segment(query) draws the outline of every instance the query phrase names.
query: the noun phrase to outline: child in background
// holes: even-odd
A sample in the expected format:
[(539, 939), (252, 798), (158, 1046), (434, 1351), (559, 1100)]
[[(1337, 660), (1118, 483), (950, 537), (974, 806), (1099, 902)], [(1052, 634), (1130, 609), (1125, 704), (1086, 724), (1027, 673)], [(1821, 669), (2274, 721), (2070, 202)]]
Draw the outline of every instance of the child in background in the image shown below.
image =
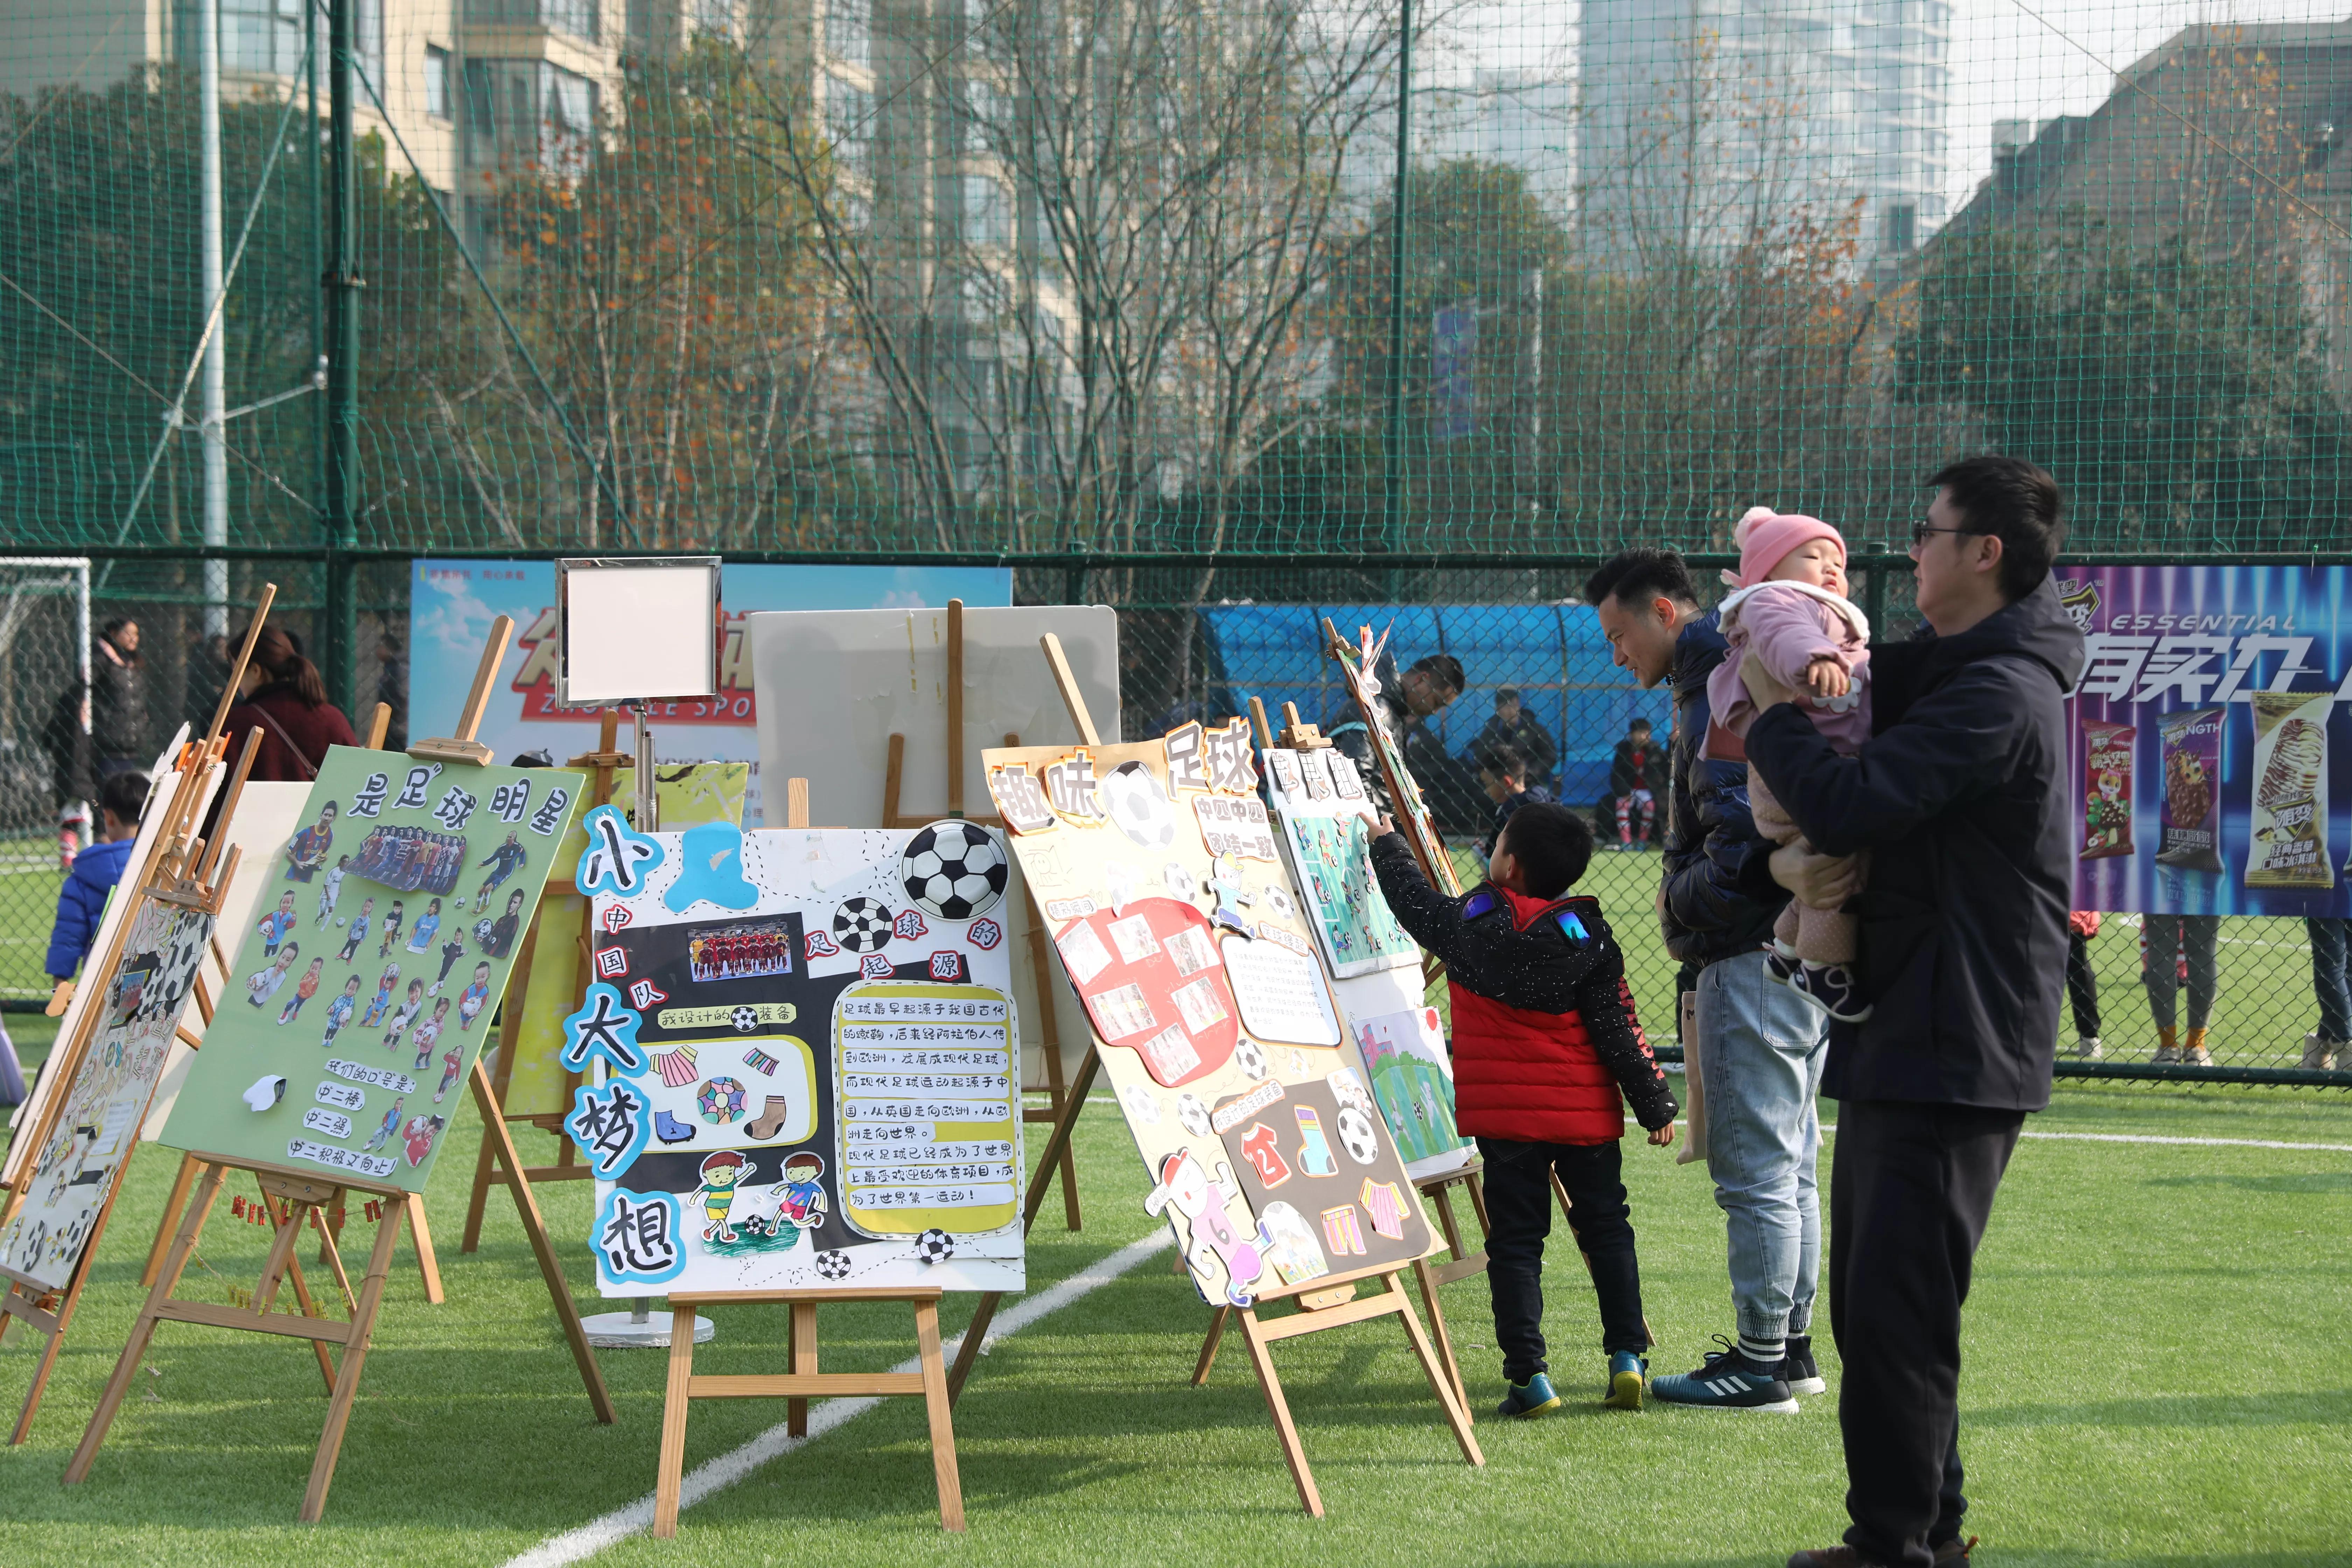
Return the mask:
[(404, 907), (402, 900), (395, 899), (392, 903), (383, 921), (378, 956), (382, 958), (388, 956), (394, 943), (399, 940), (404, 914)]
[(329, 923), (339, 898), (341, 886), (349, 868), (350, 856), (344, 855), (338, 858), (333, 867), (326, 871), (320, 892), (317, 922), (322, 929)]
[(1651, 721), (1637, 717), (1630, 721), (1627, 735), (1616, 744), (1612, 763), (1609, 784), (1619, 850), (1632, 850), (1654, 843), (1658, 796), (1666, 791), (1667, 761), (1664, 748), (1654, 741)]
[(1647, 1389), (1647, 1332), (1620, 1156), (1627, 1100), (1655, 1147), (1672, 1146), (1678, 1106), (1644, 1039), (1624, 975), (1623, 958), (1594, 899), (1567, 896), (1590, 864), (1594, 836), (1579, 814), (1549, 801), (1520, 806), (1498, 836), (1485, 883), (1460, 900), (1433, 890), (1403, 839), (1385, 817), (1373, 831), (1370, 856), (1390, 907), (1403, 928), (1447, 966), (1451, 994), (1457, 1127), (1476, 1138), (1485, 1166), (1489, 1289), (1508, 1391), (1497, 1409), (1503, 1416), (1539, 1416), (1563, 1405), (1549, 1380), (1542, 1327), (1542, 1257), (1551, 1224), (1553, 1173), (1569, 1194), (1570, 1227), (1591, 1268), (1608, 1358), (1606, 1405), (1638, 1410)]
[(2096, 1060), (2102, 1058), (2101, 1021), (2096, 978), (2087, 956), (2087, 942), (2099, 934), (2102, 916), (2097, 911), (2071, 911), (2069, 917), (2066, 980), (2073, 1017), (2078, 1033), (2077, 1058)]
[(331, 1047), (340, 1029), (351, 1021), (359, 1005), (358, 998), (362, 983), (360, 975), (352, 974), (347, 978), (343, 991), (330, 1004), (327, 1016), (328, 1025), (322, 1042), (322, 1047)]
[[(1743, 516), (1734, 533), (1742, 553), (1738, 569), (1722, 574), (1734, 591), (1719, 605), (1719, 626), (1729, 649), (1707, 682), (1714, 725), (1742, 740), (1758, 711), (1739, 674), (1743, 659), (1752, 653), (1776, 681), (1798, 692), (1798, 704), (1840, 754), (1852, 756), (1870, 736), (1868, 619), (1845, 598), (1846, 545), (1838, 531), (1818, 519), (1757, 507)], [(1803, 994), (1840, 1022), (1859, 1022), (1870, 1016), (1853, 975), (1859, 920), (1839, 910), (1812, 908), (1792, 898), (1779, 917), (1767, 962), (1770, 977)], [(1749, 808), (1759, 832), (1779, 846), (1797, 843), (1802, 834), (1751, 766), (1748, 774)]]
[(101, 839), (80, 851), (60, 889), (53, 929), (44, 967), (53, 982), (72, 979), (91, 945), (110, 894), (133, 847), (150, 784), (144, 773), (128, 772), (110, 775), (100, 787)]
[(296, 986), (294, 994), (282, 1010), (278, 1022), (282, 1025), (293, 1020), (302, 1006), (319, 989), (321, 982), (324, 959), (321, 955), (313, 959)]
[(1487, 750), (1481, 766), (1480, 784), (1493, 806), (1494, 837), (1480, 843), (1480, 853), (1488, 853), (1513, 813), (1528, 804), (1550, 801), (1553, 797), (1546, 787), (1528, 783), (1528, 765), (1525, 757), (1513, 747), (1497, 743)]

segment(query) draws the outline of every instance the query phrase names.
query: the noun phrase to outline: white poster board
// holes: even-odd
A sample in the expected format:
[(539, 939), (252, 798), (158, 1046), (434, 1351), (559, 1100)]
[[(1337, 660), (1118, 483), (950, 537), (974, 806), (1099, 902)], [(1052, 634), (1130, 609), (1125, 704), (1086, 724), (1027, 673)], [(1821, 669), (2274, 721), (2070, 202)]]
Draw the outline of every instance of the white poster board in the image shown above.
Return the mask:
[(715, 555), (666, 559), (570, 559), (557, 563), (561, 624), (559, 700), (566, 706), (715, 698), (719, 690), (719, 563)]
[[(899, 801), (900, 818), (940, 818), (947, 810), (947, 611), (943, 607), (900, 610), (778, 611), (748, 616), (761, 769), (774, 778), (807, 777), (813, 826), (869, 827), (881, 826), (890, 734), (906, 738)], [(963, 628), (964, 810), (977, 816), (992, 811), (980, 752), (1017, 733), (1023, 744), (1076, 744), (1079, 738), (1038, 644), (1045, 633), (1056, 635), (1098, 732), (1116, 742), (1120, 732), (1117, 614), (1110, 606), (966, 606)], [(1042, 1083), (1040, 993), (1031, 963), (1023, 882), (1017, 870), (1007, 900), (1016, 1012), (1022, 1022), (1024, 1082)], [(1064, 1061), (1072, 1071), (1083, 1058), (1089, 1035), (1085, 1017), (1055, 957), (1044, 995), (1054, 1007)]]

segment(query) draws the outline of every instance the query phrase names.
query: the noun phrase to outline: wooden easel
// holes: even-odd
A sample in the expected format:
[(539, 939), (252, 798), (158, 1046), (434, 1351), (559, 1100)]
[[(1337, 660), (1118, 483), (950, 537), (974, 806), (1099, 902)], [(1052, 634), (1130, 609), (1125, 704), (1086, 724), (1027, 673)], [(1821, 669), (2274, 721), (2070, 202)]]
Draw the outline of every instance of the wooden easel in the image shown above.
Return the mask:
[[(266, 584), (206, 734), (184, 749), (176, 763), (181, 781), (156, 834), (156, 848), (141, 884), (131, 890), (122, 916), (104, 952), (91, 954), (83, 979), (100, 987), (121, 962), (124, 943), (143, 901), (166, 902), (215, 916), (241, 857), (234, 849), (223, 859), (220, 849), (260, 740), (259, 731), (249, 732), (229, 782), (209, 847), (195, 832), (203, 818), (203, 777), (225, 756), (226, 740), (219, 732), (275, 595), (275, 584)], [(137, 1148), (137, 1130), (149, 1110), (141, 1104), (114, 1178), (65, 1288), (55, 1291), (0, 1268), (7, 1288), (0, 1297), (0, 1333), (17, 1320), (46, 1340), (8, 1443), (15, 1447), (26, 1441), (102, 1239)], [(85, 1008), (71, 1039), (59, 1043), (51, 1070), (56, 1091), (25, 1134), (25, 1148), (37, 1152), (53, 1136), (75, 1080), (100, 1031), (104, 1009), (95, 1005)], [(54, 991), (48, 1012), (61, 1016), (73, 994), (73, 982), (64, 980)], [(4, 1226), (24, 1201), (20, 1189), (0, 1202), (0, 1226)], [(207, 1022), (212, 1013), (199, 979), (191, 988)], [(297, 1292), (307, 1298), (307, 1286), (297, 1279)]]
[[(410, 1195), (396, 1184), (331, 1180), (266, 1162), (194, 1152), (203, 1176), (103, 1395), (61, 1479), (68, 1486), (85, 1480), (160, 1322), (171, 1321), (310, 1340), (325, 1367), (329, 1344), (343, 1347), (333, 1376), (328, 1410), (299, 1517), (315, 1523), (322, 1515), (404, 1218), (411, 1214)], [(250, 1170), (260, 1183), (275, 1234), (249, 1308), (178, 1300), (173, 1294), (230, 1170)], [(529, 1184), (512, 1184), (518, 1207), (599, 1423), (610, 1424), (617, 1418)], [(306, 1222), (317, 1229), (350, 1312), (342, 1322), (311, 1315), (298, 1287), (299, 1313), (271, 1310), (281, 1283), (294, 1269), (292, 1253)], [(408, 754), (464, 765), (486, 765), (493, 753), (475, 739), (491, 680), (514, 629), (511, 617), (497, 616), (455, 738), (422, 741)], [(329, 1223), (349, 1193), (381, 1199), (377, 1233), (360, 1289), (353, 1294)], [(494, 1092), (477, 1058), (471, 1085), (486, 1122), (486, 1136), (502, 1143), (510, 1171), (517, 1164)]]
[[(1024, 1107), (1020, 1113), (1024, 1124), (1052, 1123), (1059, 1117), (1069, 1092), (1060, 1049), (1057, 1016), (1050, 996), (1051, 959), (1042, 913), (1024, 879), (1024, 891), (1027, 923), (1026, 942), (1039, 1001), (1038, 1022), (1048, 1104), (1045, 1108)], [(964, 800), (963, 642), (963, 602), (952, 597), (947, 605), (947, 816), (1002, 828), (1001, 817), (967, 813)], [(896, 731), (888, 737), (881, 826), (887, 829), (926, 826), (930, 818), (900, 813), (906, 738)], [(1066, 1229), (1075, 1232), (1083, 1229), (1074, 1154), (1066, 1144), (1055, 1167), (1062, 1180)], [(1002, 744), (1011, 748), (1023, 743), (1017, 732), (1005, 732)]]
[[(938, 1316), (941, 1289), (912, 1288), (786, 1292), (748, 1291), (672, 1293), (668, 1299), (673, 1313), (652, 1534), (668, 1540), (677, 1533), (688, 1403), (694, 1399), (758, 1397), (787, 1399), (788, 1431), (805, 1436), (807, 1402), (812, 1397), (866, 1395), (920, 1395), (926, 1403), (941, 1524), (947, 1531), (961, 1532), (965, 1523)], [(816, 1316), (820, 1302), (903, 1300), (913, 1308), (920, 1362), (919, 1373), (825, 1373), (818, 1370)], [(789, 1358), (793, 1370), (783, 1374), (695, 1375), (695, 1312), (701, 1307), (780, 1303), (790, 1304)]]

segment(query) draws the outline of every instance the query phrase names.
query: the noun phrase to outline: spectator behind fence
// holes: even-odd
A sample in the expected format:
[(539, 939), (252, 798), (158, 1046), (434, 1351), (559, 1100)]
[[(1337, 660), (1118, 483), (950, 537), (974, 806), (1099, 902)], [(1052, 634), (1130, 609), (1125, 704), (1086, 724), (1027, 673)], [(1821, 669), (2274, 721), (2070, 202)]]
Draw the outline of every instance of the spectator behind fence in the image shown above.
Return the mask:
[[(1457, 765), (1426, 723), (1456, 700), (1465, 684), (1462, 665), (1453, 655), (1440, 653), (1423, 657), (1400, 674), (1392, 654), (1384, 653), (1374, 670), (1381, 688), (1377, 697), (1404, 762), (1426, 796), (1449, 786)], [(1355, 764), (1379, 813), (1393, 816), (1397, 809), (1388, 792), (1367, 727), (1351, 699), (1344, 699), (1327, 719), (1323, 732)]]
[(2319, 1028), (2304, 1038), (2302, 1062), (2303, 1068), (2327, 1071), (2340, 1066), (2352, 1067), (2352, 1060), (2347, 1060), (2348, 1030), (2352, 1030), (2352, 984), (2347, 984), (2347, 936), (2352, 936), (2352, 919), (2306, 916), (2306, 930), (2311, 950), (2314, 988), (2320, 1011)]
[(1820, 854), (1788, 845), (1772, 855), (1772, 873), (1814, 907), (1832, 907), (1859, 889), (1852, 856), (1874, 851), (1861, 915), (1861, 977), (1874, 1009), (1866, 1023), (1835, 1025), (1822, 1091), (1838, 1101), (1830, 1232), (1832, 1322), (1843, 1368), (1840, 1410), (1852, 1523), (1842, 1546), (1794, 1554), (1790, 1568), (1924, 1568), (1967, 1556), (1957, 1408), (1962, 1321), (1975, 1254), (2026, 1113), (2048, 1105), (2053, 1073), (2079, 805), (2070, 799), (2065, 700), (2086, 664), (2084, 639), (2050, 586), (2049, 567), (2063, 539), (2060, 493), (2052, 476), (2031, 462), (1984, 455), (1936, 474), (1937, 495), (1912, 535), (1923, 638), (1874, 649), (1873, 734), (1854, 755), (1841, 755), (1754, 658), (1742, 669), (1757, 715), (1745, 740), (1748, 760)]
[(1626, 736), (1615, 744), (1609, 781), (1609, 796), (1603, 803), (1603, 831), (1613, 826), (1619, 851), (1648, 847), (1655, 841), (1657, 800), (1667, 789), (1668, 763), (1665, 749), (1655, 742), (1650, 720), (1636, 717), (1630, 722)]
[(1825, 1390), (1810, 1350), (1822, 1232), (1815, 1174), (1819, 1137), (1817, 1091), (1826, 1044), (1826, 1018), (1809, 1001), (1767, 978), (1765, 943), (1788, 896), (1769, 872), (1769, 845), (1757, 834), (1748, 808), (1746, 767), (1704, 755), (1710, 719), (1706, 682), (1727, 650), (1715, 616), (1700, 609), (1685, 562), (1673, 552), (1637, 548), (1606, 562), (1584, 584), (1617, 663), (1649, 689), (1670, 683), (1675, 717), (1658, 910), (1666, 948), (1694, 976), (1692, 1056), (1709, 1127), (1706, 1156), (1725, 1217), (1736, 1342), (1691, 1375), (1662, 1375), (1652, 1386), (1659, 1400), (1729, 1410), (1794, 1411), (1797, 1394)]
[(1521, 758), (1526, 782), (1552, 791), (1559, 752), (1547, 729), (1523, 706), (1518, 689), (1507, 686), (1497, 689), (1494, 697), (1494, 712), (1468, 748), (1468, 759), (1474, 766), (1485, 772), (1492, 752), (1507, 747)]
[(140, 655), (141, 631), (135, 620), (118, 618), (108, 622), (93, 645), (91, 665), (90, 744), (99, 777), (148, 767), (153, 761), (149, 728), (143, 662)]
[[(2150, 913), (2142, 916), (2142, 974), (2159, 1041), (2150, 1059), (2155, 1064), (2212, 1065), (2208, 1041), (2209, 1022), (2218, 990), (2218, 916)], [(2179, 1031), (2176, 997), (2184, 982), (2187, 989), (2188, 1026), (2185, 1037)]]
[(2087, 942), (2098, 935), (2103, 919), (2098, 912), (2075, 910), (2069, 914), (2066, 983), (2073, 1017), (2077, 1032), (2077, 1057), (2094, 1060), (2102, 1058), (2101, 1022), (2096, 977), (2088, 958)]
[(100, 839), (77, 854), (72, 870), (62, 882), (44, 968), (52, 980), (71, 980), (89, 952), (110, 894), (131, 851), (151, 784), (145, 773), (128, 772), (110, 775), (100, 787)]
[(1493, 806), (1493, 833), (1481, 840), (1480, 854), (1490, 854), (1493, 845), (1499, 843), (1502, 830), (1513, 814), (1528, 804), (1553, 801), (1550, 792), (1542, 785), (1529, 782), (1528, 764), (1515, 748), (1498, 744), (1488, 749), (1480, 769), (1480, 783)]
[(249, 777), (257, 780), (305, 782), (315, 778), (330, 746), (358, 744), (346, 715), (328, 701), (321, 676), (289, 634), (275, 626), (263, 628), (239, 687), (240, 700), (227, 716), (225, 731), (237, 743), (250, 729), (259, 728), (264, 735)]
[(384, 743), (387, 750), (404, 750), (407, 734), (407, 714), (409, 667), (404, 647), (399, 636), (387, 630), (380, 636), (375, 648), (380, 664), (376, 688), (376, 700), (390, 707), (390, 719)]

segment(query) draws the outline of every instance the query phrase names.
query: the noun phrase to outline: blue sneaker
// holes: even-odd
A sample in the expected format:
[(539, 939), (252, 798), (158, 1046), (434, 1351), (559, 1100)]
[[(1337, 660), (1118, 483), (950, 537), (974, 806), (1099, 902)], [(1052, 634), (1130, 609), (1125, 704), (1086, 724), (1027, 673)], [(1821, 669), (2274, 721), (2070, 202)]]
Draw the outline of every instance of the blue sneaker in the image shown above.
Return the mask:
[(1778, 1366), (1766, 1367), (1748, 1359), (1732, 1341), (1720, 1335), (1715, 1337), (1726, 1349), (1706, 1354), (1703, 1365), (1688, 1374), (1667, 1374), (1652, 1380), (1651, 1394), (1659, 1402), (1697, 1408), (1793, 1413), (1800, 1408)]
[(1506, 1396), (1497, 1407), (1497, 1414), (1505, 1417), (1531, 1418), (1546, 1415), (1561, 1407), (1564, 1402), (1552, 1387), (1546, 1373), (1537, 1373), (1524, 1384), (1507, 1384)]
[(1606, 1407), (1636, 1411), (1641, 1410), (1644, 1394), (1648, 1386), (1647, 1363), (1644, 1359), (1631, 1352), (1617, 1352), (1611, 1355), (1609, 1366), (1609, 1385), (1603, 1402)]

